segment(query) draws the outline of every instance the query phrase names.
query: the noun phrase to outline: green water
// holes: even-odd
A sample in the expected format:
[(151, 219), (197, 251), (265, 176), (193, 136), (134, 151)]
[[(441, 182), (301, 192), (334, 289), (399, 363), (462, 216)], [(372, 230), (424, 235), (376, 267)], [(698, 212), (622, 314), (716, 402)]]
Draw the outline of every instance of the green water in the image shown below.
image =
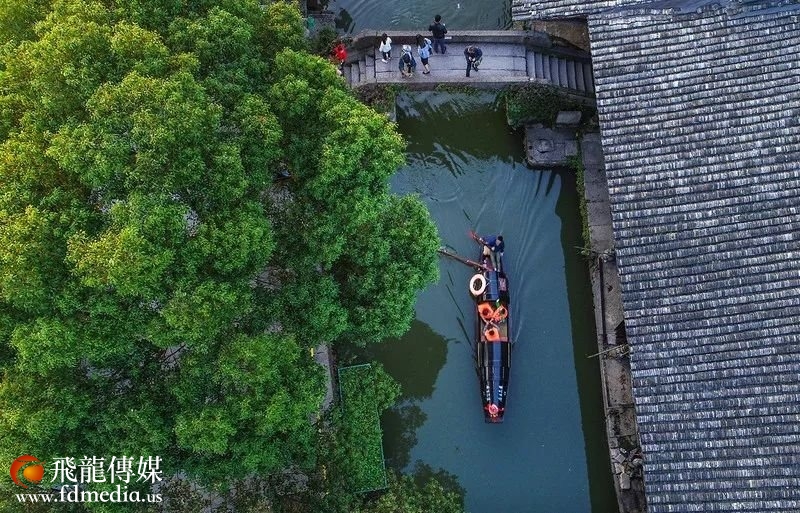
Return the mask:
[(440, 14), (449, 31), (474, 30), (491, 30), (508, 28), (511, 24), (511, 0), (455, 0), (451, 1), (431, 0), (405, 0), (401, 2), (366, 0), (331, 0), (327, 8), (336, 15), (335, 21), (338, 28), (344, 32), (357, 33), (366, 30), (418, 30), (425, 34), (435, 14)]
[(467, 235), (470, 228), (485, 234), (502, 232), (506, 241), (505, 261), (510, 278), (515, 332), (508, 406), (504, 425), (484, 424), (471, 339), (474, 305), (466, 289), (472, 270), (452, 260), (440, 260), (441, 280), (419, 294), (416, 319), (407, 335), (374, 348), (364, 357), (378, 359), (405, 390), (401, 403), (383, 419), (385, 453), (390, 466), (408, 472), (419, 462), (452, 474), (463, 489), (469, 512), (609, 513), (616, 510), (605, 442), (597, 360), (585, 358), (596, 350), (591, 293), (586, 265), (574, 247), (582, 244), (575, 179), (573, 173), (531, 170), (524, 163), (522, 134), (510, 131), (493, 93), (428, 93), (402, 94), (398, 100), (398, 129), (408, 141), (407, 164), (392, 180), (395, 192), (418, 194), (428, 206), (443, 242), (459, 253), (474, 258), (477, 248)]

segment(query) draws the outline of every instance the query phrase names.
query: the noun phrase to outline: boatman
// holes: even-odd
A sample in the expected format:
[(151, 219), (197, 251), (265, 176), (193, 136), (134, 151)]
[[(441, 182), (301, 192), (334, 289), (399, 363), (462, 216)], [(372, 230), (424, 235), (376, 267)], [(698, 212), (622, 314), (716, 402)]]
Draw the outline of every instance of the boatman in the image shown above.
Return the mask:
[(484, 245), (483, 252), (484, 256), (490, 256), (495, 269), (501, 270), (499, 266), (499, 257), (502, 257), (504, 252), (504, 242), (502, 234), (495, 236), (489, 236), (478, 239)]

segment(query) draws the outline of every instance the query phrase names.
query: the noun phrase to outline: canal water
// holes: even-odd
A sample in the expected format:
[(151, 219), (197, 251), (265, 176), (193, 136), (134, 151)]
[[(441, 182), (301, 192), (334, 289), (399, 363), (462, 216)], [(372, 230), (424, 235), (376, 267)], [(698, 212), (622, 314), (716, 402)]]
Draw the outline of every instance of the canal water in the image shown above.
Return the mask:
[(453, 31), (468, 30), (483, 30), (504, 29), (511, 26), (511, 0), (405, 0), (401, 1), (371, 0), (331, 0), (327, 8), (336, 14), (335, 22), (338, 28), (347, 33), (356, 33), (366, 30), (374, 30), (380, 33), (384, 30), (416, 30), (425, 35), (435, 15), (440, 14), (448, 29)]
[(466, 286), (473, 271), (456, 261), (440, 259), (441, 280), (419, 294), (414, 324), (404, 337), (370, 348), (362, 358), (379, 360), (402, 386), (404, 394), (400, 403), (383, 418), (385, 456), (390, 467), (410, 473), (420, 464), (448, 473), (463, 490), (468, 512), (607, 513), (616, 509), (605, 442), (597, 361), (586, 356), (597, 351), (587, 267), (579, 253), (581, 227), (574, 173), (529, 169), (524, 162), (522, 134), (509, 129), (495, 92), (451, 93), (404, 93), (398, 97), (398, 128), (408, 142), (407, 163), (392, 180), (395, 193), (418, 195), (428, 206), (443, 242), (460, 254), (474, 259), (479, 248), (467, 235), (471, 228), (483, 234), (502, 233), (506, 242), (505, 260), (510, 279), (515, 344), (513, 350), (508, 406), (504, 425), (486, 425), (483, 419), (471, 337), (475, 311)]

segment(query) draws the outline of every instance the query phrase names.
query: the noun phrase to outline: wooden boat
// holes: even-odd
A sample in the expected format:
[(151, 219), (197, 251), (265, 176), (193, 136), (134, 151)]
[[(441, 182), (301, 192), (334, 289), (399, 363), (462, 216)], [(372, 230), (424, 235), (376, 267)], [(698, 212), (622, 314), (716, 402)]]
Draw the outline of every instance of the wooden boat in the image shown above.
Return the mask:
[(471, 279), (469, 285), (476, 307), (475, 337), (476, 343), (477, 365), (485, 422), (490, 423), (502, 423), (505, 414), (511, 361), (511, 313), (508, 283), (502, 255), (497, 255), (497, 268), (493, 265), (492, 258), (483, 255), (483, 244), (479, 237), (473, 233), (472, 237), (480, 244), (480, 264), (478, 272)]

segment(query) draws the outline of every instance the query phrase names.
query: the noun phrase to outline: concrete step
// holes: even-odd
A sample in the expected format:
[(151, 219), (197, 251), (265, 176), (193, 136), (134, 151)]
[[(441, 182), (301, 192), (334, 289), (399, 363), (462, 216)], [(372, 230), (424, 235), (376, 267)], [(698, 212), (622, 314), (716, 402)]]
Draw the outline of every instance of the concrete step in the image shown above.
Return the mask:
[(577, 89), (576, 76), (576, 62), (571, 60), (566, 62), (567, 70), (567, 81), (569, 89)]
[(526, 72), (530, 77), (535, 77), (535, 57), (534, 52), (528, 51), (526, 54)]
[(595, 93), (594, 83), (591, 65), (591, 62), (587, 62), (583, 64), (584, 76), (585, 91), (590, 94), (594, 95)]
[(351, 65), (345, 65), (343, 68), (343, 74), (347, 84), (351, 86), (355, 85), (354, 84), (352, 74), (353, 73)]
[(555, 85), (561, 85), (559, 79), (559, 63), (560, 59), (556, 57), (551, 56), (549, 64), (550, 64), (550, 75), (549, 80)]
[(534, 78), (544, 78), (543, 71), (543, 58), (542, 54), (536, 52), (532, 52), (534, 59)]
[(576, 86), (577, 90), (582, 91), (586, 91), (586, 88), (584, 76), (584, 63), (578, 62), (576, 65)]
[(362, 78), (362, 83), (373, 83), (375, 79), (375, 61), (374, 57), (366, 56), (364, 57), (363, 62), (364, 75)]
[(542, 72), (542, 76), (540, 77), (550, 82), (550, 56), (546, 54), (542, 56), (542, 65), (543, 67)]

